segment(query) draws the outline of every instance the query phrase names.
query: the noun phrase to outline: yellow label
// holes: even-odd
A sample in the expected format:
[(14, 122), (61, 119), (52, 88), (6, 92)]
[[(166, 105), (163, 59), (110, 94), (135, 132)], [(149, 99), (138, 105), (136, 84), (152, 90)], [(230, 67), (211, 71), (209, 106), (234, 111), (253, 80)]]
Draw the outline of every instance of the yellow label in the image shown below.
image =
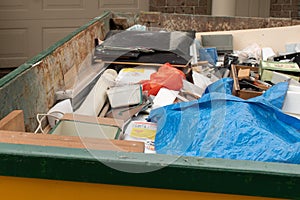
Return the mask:
[(125, 68), (121, 70), (123, 71), (121, 72), (131, 72), (140, 73), (144, 73), (145, 70), (143, 69), (127, 68)]
[(156, 131), (154, 130), (145, 129), (141, 128), (132, 128), (132, 132), (131, 130), (130, 136), (137, 138), (141, 138), (153, 140), (155, 139)]

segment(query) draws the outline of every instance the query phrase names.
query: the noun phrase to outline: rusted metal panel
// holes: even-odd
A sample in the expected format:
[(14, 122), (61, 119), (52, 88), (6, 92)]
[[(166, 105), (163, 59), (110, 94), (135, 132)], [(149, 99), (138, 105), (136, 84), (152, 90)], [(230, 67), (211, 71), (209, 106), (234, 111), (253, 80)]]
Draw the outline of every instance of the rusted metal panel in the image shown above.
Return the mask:
[(94, 47), (95, 38), (103, 39), (106, 34), (109, 30), (109, 20), (112, 16), (110, 15), (95, 21), (91, 26), (84, 27), (73, 36), (67, 36), (70, 37), (67, 41), (63, 40), (54, 45), (56, 48), (51, 47), (39, 56), (42, 59), (34, 59), (24, 64), (22, 67), (27, 69), (20, 73), (16, 72), (11, 81), (3, 81), (0, 90), (0, 118), (4, 117), (13, 110), (19, 109), (24, 111), (25, 126), (27, 131), (34, 131), (37, 125), (36, 119), (35, 117), (37, 113), (46, 113), (55, 103), (55, 92), (61, 90), (65, 89), (64, 75), (72, 68), (76, 68), (79, 71), (92, 63), (91, 57)]

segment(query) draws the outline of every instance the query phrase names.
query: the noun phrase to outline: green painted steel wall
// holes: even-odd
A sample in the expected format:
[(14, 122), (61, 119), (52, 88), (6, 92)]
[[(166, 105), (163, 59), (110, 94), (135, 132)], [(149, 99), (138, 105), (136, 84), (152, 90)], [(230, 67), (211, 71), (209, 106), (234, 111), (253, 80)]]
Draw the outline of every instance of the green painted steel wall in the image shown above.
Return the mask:
[[(235, 161), (219, 159), (208, 159), (184, 157), (176, 157), (161, 155), (155, 155), (101, 151), (93, 151), (92, 153), (84, 149), (72, 149), (23, 145), (18, 145), (0, 144), (0, 175), (9, 176), (73, 181), (95, 183), (156, 188), (183, 190), (244, 195), (269, 197), (290, 198), (300, 198), (300, 167), (295, 165), (272, 163), (264, 163), (248, 161)], [(123, 169), (126, 168), (135, 171), (144, 170), (148, 170), (151, 172), (145, 173), (128, 173), (118, 169)], [(157, 170), (151, 171), (156, 168), (161, 168)]]

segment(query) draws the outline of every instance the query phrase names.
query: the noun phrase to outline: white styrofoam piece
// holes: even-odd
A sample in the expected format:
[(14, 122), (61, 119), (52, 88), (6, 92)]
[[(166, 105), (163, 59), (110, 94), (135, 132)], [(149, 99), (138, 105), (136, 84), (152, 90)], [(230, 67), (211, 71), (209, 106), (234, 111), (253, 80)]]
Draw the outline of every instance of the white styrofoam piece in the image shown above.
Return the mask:
[(114, 83), (116, 76), (117, 78), (117, 73), (115, 70), (111, 69), (107, 69), (99, 79), (93, 88), (79, 108), (75, 111), (75, 114), (78, 114), (90, 116), (98, 116), (98, 115), (106, 101), (107, 96), (106, 92), (108, 88), (113, 86), (116, 83)]
[(197, 64), (198, 60), (197, 47), (195, 40), (194, 42), (190, 47), (190, 56), (192, 56), (191, 64), (193, 65)]
[(299, 114), (300, 116), (300, 108), (299, 104), (300, 100), (300, 92), (288, 91), (286, 95), (284, 103), (283, 108), (282, 107), (283, 112), (295, 114)]
[(120, 107), (133, 105), (138, 104), (142, 102), (142, 92), (141, 85), (123, 85), (125, 86), (114, 87), (109, 89), (107, 92), (108, 97), (111, 107), (114, 108)]
[(291, 85), (290, 84), (288, 91), (295, 92), (299, 92), (300, 94), (300, 87), (299, 86)]
[[(47, 114), (48, 114), (47, 118), (50, 126), (51, 126), (52, 129), (56, 124), (56, 120), (58, 119), (61, 119), (65, 113), (72, 113), (73, 111), (73, 110), (70, 99), (67, 99), (58, 103), (49, 110)], [(53, 116), (50, 116), (51, 115)], [(54, 116), (56, 117), (53, 117)]]
[(147, 67), (145, 68), (141, 67), (137, 67), (135, 68), (123, 68), (119, 73), (116, 79), (116, 81), (117, 85), (132, 84), (136, 84), (143, 80), (150, 80), (150, 75), (156, 72), (157, 72), (157, 67)]
[(201, 97), (205, 90), (205, 88), (201, 88), (194, 84), (193, 84), (190, 82), (186, 80), (183, 80), (183, 89), (184, 91), (188, 91), (200, 97)]
[(275, 72), (271, 72), (273, 73), (271, 81), (273, 84), (277, 84), (281, 82), (284, 82), (289, 80), (291, 85), (299, 85), (299, 84), (296, 80), (292, 79), (291, 78), (291, 77), (282, 73)]
[(298, 119), (300, 119), (300, 115), (289, 113), (284, 113), (288, 115), (289, 115)]
[(156, 96), (153, 101), (154, 103), (152, 107), (154, 109), (165, 106), (172, 104), (173, 104), (179, 93), (179, 91), (170, 90), (165, 88), (161, 88), (157, 95)]
[(193, 80), (195, 85), (199, 87), (200, 87), (204, 92), (207, 87), (208, 86), (213, 83), (209, 78), (199, 73), (195, 72), (193, 72)]
[(268, 47), (264, 47), (266, 48), (262, 48), (262, 57), (265, 62), (266, 60), (267, 62), (268, 58), (276, 56), (276, 55), (272, 48)]

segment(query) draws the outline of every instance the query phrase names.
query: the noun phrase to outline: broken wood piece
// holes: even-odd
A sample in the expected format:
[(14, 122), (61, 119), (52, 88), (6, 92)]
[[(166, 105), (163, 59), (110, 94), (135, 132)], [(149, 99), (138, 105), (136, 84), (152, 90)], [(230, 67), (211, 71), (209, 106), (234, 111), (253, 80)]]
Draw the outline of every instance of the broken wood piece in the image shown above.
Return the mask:
[(25, 133), (24, 115), (22, 110), (15, 110), (10, 113), (5, 117), (1, 120), (0, 121), (0, 130), (15, 131), (24, 131)]
[(209, 62), (207, 61), (198, 61), (197, 63), (192, 65), (194, 67), (205, 65), (209, 64)]
[[(105, 61), (97, 59), (95, 59), (95, 62), (101, 62), (107, 64), (111, 64), (124, 65), (128, 65), (145, 66), (157, 66), (159, 67), (164, 65), (165, 64), (155, 63), (149, 63), (133, 62), (126, 62), (110, 61)], [(181, 68), (185, 68), (189, 66), (189, 62), (187, 65), (182, 65), (170, 64), (174, 67)]]
[(118, 127), (122, 129), (124, 124), (124, 121), (119, 119), (108, 118), (96, 117), (81, 115), (69, 113), (66, 113), (61, 120), (78, 121), (83, 122), (94, 123), (106, 125), (110, 126), (114, 126)]
[(0, 131), (0, 143), (16, 144), (27, 145), (32, 145), (48, 147), (52, 147), (75, 148), (81, 149), (102, 150), (110, 151), (133, 152), (137, 152), (144, 153), (144, 142), (129, 141), (119, 140), (113, 140), (90, 138), (82, 138), (74, 136), (64, 136), (45, 134), (39, 134), (20, 132), (4, 131)]
[(104, 118), (109, 110), (110, 109), (110, 105), (108, 101), (102, 109), (99, 115), (100, 118)]

